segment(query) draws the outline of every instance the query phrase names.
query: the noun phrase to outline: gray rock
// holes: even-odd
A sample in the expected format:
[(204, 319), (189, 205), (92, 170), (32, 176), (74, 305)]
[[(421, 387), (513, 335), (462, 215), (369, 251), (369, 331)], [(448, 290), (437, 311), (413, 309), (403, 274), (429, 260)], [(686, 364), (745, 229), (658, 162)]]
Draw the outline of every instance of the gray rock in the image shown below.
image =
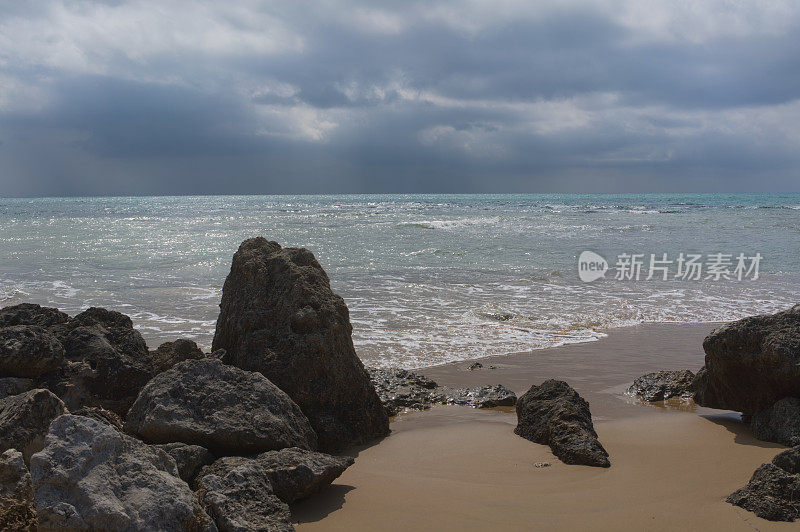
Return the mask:
[(201, 508), (189, 486), (179, 478), (175, 462), (167, 453), (153, 448), (98, 421), (81, 416), (65, 415), (53, 421), (43, 450), (32, 456), (31, 467), (40, 530), (94, 530), (117, 531), (160, 530), (215, 530), (214, 524)]
[(800, 305), (795, 305), (792, 309), (772, 315), (753, 316), (724, 325), (711, 332), (704, 341), (703, 346), (706, 353), (705, 366), (698, 374), (695, 383), (695, 403), (712, 408), (728, 409), (750, 414), (766, 409), (784, 397), (800, 396)]
[(163, 444), (158, 444), (153, 446), (166, 452), (175, 460), (180, 478), (192, 486), (195, 479), (200, 471), (203, 467), (212, 463), (215, 458), (213, 454), (205, 448), (197, 445), (190, 445), (178, 442)]
[(142, 390), (127, 416), (126, 429), (151, 443), (181, 442), (206, 447), (218, 456), (230, 454), (250, 454), (292, 446), (316, 448), (315, 434), (298, 406), (283, 392), (262, 375), (225, 365), (219, 360), (207, 358), (199, 360), (187, 360), (156, 376)]
[(690, 370), (678, 370), (676, 371), (659, 371), (647, 374), (635, 379), (633, 383), (627, 390), (627, 394), (639, 397), (648, 402), (664, 401), (674, 397), (678, 397), (682, 399), (691, 399), (693, 395), (693, 383), (695, 376)]
[(185, 360), (194, 359), (200, 359), (206, 356), (194, 341), (186, 339), (179, 339), (172, 342), (163, 343), (155, 350), (150, 352), (150, 356), (152, 360), (153, 370), (155, 374), (168, 370), (176, 364)]
[(769, 408), (759, 411), (751, 416), (751, 427), (754, 434), (760, 440), (780, 443), (787, 446), (800, 445), (800, 399), (793, 397), (788, 397), (778, 401)]
[(44, 389), (36, 389), (18, 395), (10, 396), (0, 400), (0, 452), (13, 448), (22, 452), (26, 463), (32, 454), (42, 449), (47, 432), (52, 420), (68, 411), (60, 399), (49, 391)]
[(344, 472), (354, 461), (353, 457), (345, 456), (338, 457), (294, 447), (260, 454), (255, 458), (262, 467), (266, 469), (275, 495), (283, 501), (289, 503), (305, 498), (319, 491), (330, 484)]
[(9, 449), (0, 455), (0, 530), (37, 531), (37, 522), (34, 504), (34, 494), (30, 475), (23, 461), (23, 456), (18, 450)]
[(37, 304), (23, 303), (18, 305), (10, 306), (0, 309), (0, 327), (4, 327), (20, 325), (32, 325), (42, 327), (50, 327), (65, 322), (69, 320), (69, 316), (55, 308), (42, 307)]
[(253, 531), (286, 532), (293, 531), (289, 507), (274, 494), (267, 470), (256, 460), (239, 457), (227, 457), (219, 460), (202, 471), (197, 481), (197, 493), (208, 514), (212, 516), (219, 530), (223, 532), (246, 532)]
[(556, 456), (565, 463), (605, 467), (609, 467), (608, 454), (600, 443), (594, 430), (589, 405), (580, 395), (565, 382), (551, 379), (538, 386), (532, 386), (517, 402), (518, 424), (514, 431), (518, 435), (533, 442), (549, 445)]
[(0, 376), (7, 377), (36, 377), (60, 367), (64, 361), (64, 349), (59, 341), (46, 330), (37, 326), (23, 325), (0, 328)]
[(121, 417), (114, 412), (100, 407), (92, 407), (84, 406), (73, 412), (70, 412), (74, 415), (78, 415), (91, 418), (106, 424), (119, 431), (123, 431), (124, 422)]
[(752, 512), (762, 518), (773, 521), (793, 521), (800, 518), (800, 445), (777, 455), (771, 463), (761, 465), (754, 473), (746, 486), (736, 491), (727, 498), (727, 502)]
[(21, 394), (34, 388), (34, 384), (31, 379), (11, 377), (6, 377), (4, 378), (0, 378), (0, 399), (13, 395)]
[(439, 385), (434, 381), (416, 373), (397, 368), (382, 369), (378, 368), (366, 368), (381, 401), (389, 416), (394, 416), (405, 410), (424, 410), (435, 404), (453, 404), (469, 406), (477, 408), (489, 408), (499, 406), (513, 406), (516, 402), (516, 394), (501, 385), (470, 388), (455, 388)]
[(305, 249), (285, 248), (260, 237), (244, 241), (233, 258), (230, 274), (225, 281), (213, 349), (226, 349), (225, 362), (249, 371), (259, 371), (289, 395), (301, 408), (317, 433), (321, 449), (335, 450), (351, 444), (358, 444), (389, 433), (388, 418), (353, 347), (348, 309), (342, 299), (331, 290), (328, 277), (311, 252)]

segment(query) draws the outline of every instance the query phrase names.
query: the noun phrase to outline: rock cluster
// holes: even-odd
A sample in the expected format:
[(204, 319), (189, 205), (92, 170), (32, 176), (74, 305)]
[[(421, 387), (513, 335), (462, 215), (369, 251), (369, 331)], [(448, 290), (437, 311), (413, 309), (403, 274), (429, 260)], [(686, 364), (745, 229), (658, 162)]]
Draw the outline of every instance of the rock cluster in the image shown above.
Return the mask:
[(514, 431), (518, 435), (533, 442), (549, 445), (555, 456), (565, 463), (605, 467), (609, 467), (608, 454), (599, 441), (593, 426), (589, 404), (573, 389), (565, 382), (551, 379), (538, 386), (533, 386), (519, 398), (516, 405), (518, 420), (518, 424)]
[(450, 404), (468, 406), (476, 408), (490, 408), (500, 406), (515, 406), (517, 398), (514, 392), (500, 385), (471, 388), (457, 388), (442, 386), (422, 375), (399, 368), (366, 368), (388, 415), (393, 416), (405, 410), (425, 410), (436, 404)]
[(311, 252), (301, 248), (283, 248), (278, 244), (260, 237), (244, 241), (233, 257), (231, 270), (224, 284), (220, 310), (212, 350), (225, 349), (225, 362), (248, 371), (258, 371), (280, 388), (301, 408), (317, 433), (320, 449), (335, 450), (389, 434), (388, 418), (353, 347), (348, 310), (343, 300), (331, 290), (328, 277)]
[(761, 465), (753, 474), (747, 485), (728, 496), (727, 502), (743, 508), (765, 519), (776, 521), (793, 521), (800, 518), (800, 446), (796, 446), (779, 454), (769, 463)]
[(626, 394), (638, 397), (649, 402), (665, 401), (672, 398), (691, 399), (694, 392), (694, 382), (695, 376), (690, 370), (680, 370), (676, 371), (659, 371), (646, 374), (634, 380), (633, 384), (629, 387)]

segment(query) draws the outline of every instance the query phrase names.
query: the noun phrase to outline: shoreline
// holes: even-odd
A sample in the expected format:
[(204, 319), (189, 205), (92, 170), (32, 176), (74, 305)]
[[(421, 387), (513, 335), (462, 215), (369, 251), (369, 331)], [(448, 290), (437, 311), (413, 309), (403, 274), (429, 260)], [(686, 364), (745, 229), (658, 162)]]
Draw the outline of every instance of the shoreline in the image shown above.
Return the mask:
[[(333, 485), (313, 499), (292, 505), (297, 530), (343, 530), (347, 529), (418, 530), (634, 529), (793, 530), (797, 524), (769, 522), (723, 501), (727, 495), (746, 484), (755, 468), (768, 461), (784, 447), (755, 439), (736, 413), (688, 405), (651, 405), (620, 395), (636, 376), (662, 369), (698, 369), (703, 363), (702, 339), (714, 326), (710, 324), (648, 324), (616, 329), (599, 341), (479, 359), (485, 368), (472, 371), (466, 369), (473, 361), (432, 366), (418, 371), (442, 385), (462, 387), (501, 383), (519, 394), (549, 378), (565, 379), (590, 403), (597, 434), (610, 455), (610, 469), (565, 465), (555, 458), (547, 446), (535, 444), (512, 434), (517, 419), (513, 409), (478, 410), (459, 406), (436, 406), (429, 410), (401, 414), (392, 419), (390, 437), (350, 451), (358, 460)], [(547, 467), (533, 467), (536, 462), (549, 463)]]

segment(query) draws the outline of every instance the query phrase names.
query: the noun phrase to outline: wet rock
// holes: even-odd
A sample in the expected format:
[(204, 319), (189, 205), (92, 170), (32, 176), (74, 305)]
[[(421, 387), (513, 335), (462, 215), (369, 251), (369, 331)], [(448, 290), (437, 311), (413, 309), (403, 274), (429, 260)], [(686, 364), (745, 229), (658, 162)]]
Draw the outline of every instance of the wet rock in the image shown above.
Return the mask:
[(158, 444), (154, 446), (168, 453), (176, 461), (179, 477), (192, 486), (195, 479), (200, 471), (203, 467), (212, 463), (215, 458), (213, 454), (203, 447), (196, 445), (190, 445), (178, 442), (163, 444)]
[(479, 362), (475, 362), (471, 364), (470, 364), (467, 369), (471, 371), (472, 371), (484, 368), (483, 367), (483, 365)]
[(0, 452), (13, 448), (21, 451), (27, 463), (32, 454), (42, 449), (49, 425), (53, 419), (67, 412), (64, 403), (56, 396), (46, 389), (35, 389), (22, 394), (10, 396), (0, 400)]
[(200, 359), (206, 356), (194, 341), (186, 339), (179, 339), (172, 342), (167, 342), (162, 344), (155, 350), (150, 352), (150, 356), (152, 360), (153, 368), (155, 374), (168, 370), (176, 364), (185, 360), (194, 359)]
[(11, 377), (6, 377), (4, 378), (0, 378), (0, 399), (13, 395), (21, 394), (34, 388), (34, 384), (31, 379)]
[(60, 367), (64, 360), (64, 349), (59, 341), (46, 330), (38, 326), (24, 325), (18, 325), (0, 328), (0, 376), (7, 377), (36, 377)]
[(800, 399), (793, 397), (788, 397), (778, 401), (769, 408), (758, 412), (752, 415), (750, 424), (754, 435), (760, 440), (780, 443), (787, 446), (800, 445)]
[(8, 449), (0, 457), (0, 530), (31, 531), (37, 531), (37, 522), (34, 504), (34, 494), (30, 475), (23, 461), (23, 456), (18, 450)]
[(123, 431), (124, 422), (121, 417), (114, 412), (100, 407), (82, 407), (71, 413), (74, 415), (78, 415), (90, 418), (99, 421), (108, 425), (119, 431)]
[(353, 347), (348, 309), (342, 299), (331, 290), (328, 277), (311, 252), (301, 248), (283, 248), (278, 244), (260, 237), (244, 241), (233, 258), (230, 274), (225, 281), (213, 349), (226, 349), (225, 362), (249, 371), (258, 371), (288, 394), (300, 407), (317, 433), (321, 449), (333, 450), (389, 434), (388, 418)]
[(639, 397), (648, 402), (664, 401), (674, 397), (678, 397), (682, 399), (691, 399), (693, 395), (693, 383), (695, 376), (690, 370), (679, 370), (677, 371), (659, 371), (647, 374), (635, 379), (633, 383), (627, 390), (627, 394)]
[(256, 460), (239, 457), (221, 458), (201, 472), (197, 481), (197, 493), (201, 502), (221, 532), (248, 532), (254, 530), (276, 532), (286, 532), (293, 531), (289, 507), (274, 494), (267, 470)]
[(289, 448), (276, 451), (272, 451), (260, 454), (256, 459), (262, 467), (266, 469), (275, 495), (283, 501), (289, 503), (305, 498), (319, 491), (330, 484), (344, 472), (354, 461), (353, 457), (345, 456), (338, 457), (297, 448)]
[(397, 368), (382, 369), (376, 368), (367, 368), (379, 397), (389, 416), (393, 416), (405, 410), (424, 410), (435, 404), (452, 404), (483, 408), (489, 408), (499, 406), (513, 406), (516, 402), (516, 395), (510, 390), (500, 385), (471, 388), (455, 388), (439, 385), (434, 381), (416, 373)]
[(698, 374), (695, 383), (695, 403), (712, 408), (728, 409), (750, 414), (766, 409), (785, 397), (800, 396), (800, 305), (795, 305), (792, 309), (772, 315), (753, 316), (724, 325), (711, 332), (704, 341), (703, 346), (706, 353), (705, 366)]
[(0, 311), (0, 327), (5, 327), (21, 325), (28, 325), (37, 326), (45, 328), (66, 322), (70, 319), (68, 315), (54, 308), (44, 307), (37, 304), (23, 303), (18, 305), (3, 307)]
[(199, 505), (189, 486), (179, 478), (175, 462), (167, 453), (153, 448), (98, 421), (81, 416), (65, 415), (53, 421), (43, 450), (31, 457), (31, 471), (40, 530), (96, 530), (119, 531), (150, 530), (215, 530), (214, 525)]
[(514, 431), (518, 435), (533, 442), (549, 445), (556, 456), (565, 463), (605, 467), (609, 467), (608, 454), (600, 443), (594, 430), (589, 405), (580, 395), (565, 382), (551, 379), (538, 386), (532, 386), (517, 402), (518, 424)]
[(156, 376), (144, 387), (128, 413), (125, 428), (151, 443), (181, 442), (203, 446), (219, 456), (230, 454), (248, 454), (294, 446), (309, 448), (316, 448), (316, 437), (308, 421), (299, 408), (289, 397), (261, 374), (225, 365), (220, 360), (206, 358), (199, 360), (187, 360)]
[(754, 513), (761, 518), (773, 521), (793, 521), (800, 518), (800, 446), (797, 446), (776, 456), (771, 463), (761, 465), (754, 473), (746, 486), (736, 491), (727, 498), (727, 502), (743, 508)]

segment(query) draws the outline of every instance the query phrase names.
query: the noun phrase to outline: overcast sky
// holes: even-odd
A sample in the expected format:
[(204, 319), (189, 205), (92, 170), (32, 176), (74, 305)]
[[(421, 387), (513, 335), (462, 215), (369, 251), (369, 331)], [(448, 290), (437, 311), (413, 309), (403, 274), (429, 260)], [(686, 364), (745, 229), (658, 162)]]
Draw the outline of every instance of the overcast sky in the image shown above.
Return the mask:
[(0, 1), (0, 196), (384, 192), (487, 192), (800, 191), (800, 4), (795, 1), (734, 0), (448, 1), (149, 1)]

